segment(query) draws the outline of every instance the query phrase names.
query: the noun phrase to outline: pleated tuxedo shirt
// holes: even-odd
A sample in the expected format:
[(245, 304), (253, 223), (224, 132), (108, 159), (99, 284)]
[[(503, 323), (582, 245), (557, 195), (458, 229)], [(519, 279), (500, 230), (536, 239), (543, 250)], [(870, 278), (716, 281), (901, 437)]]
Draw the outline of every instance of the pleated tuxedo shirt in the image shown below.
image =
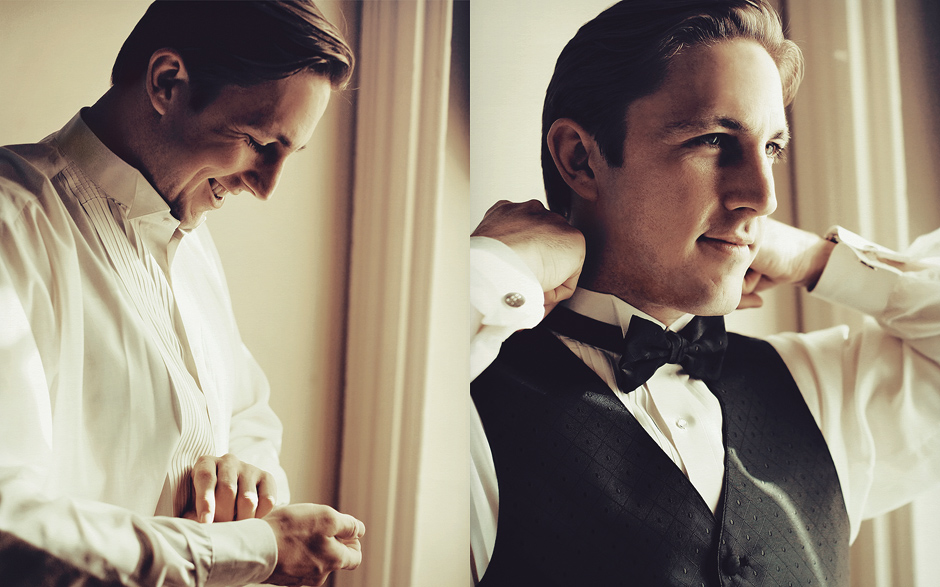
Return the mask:
[[(48, 556), (49, 575), (110, 577), (126, 583), (147, 583), (160, 573), (181, 584), (226, 584), (236, 575), (256, 582), (269, 576), (276, 559), (276, 544), (270, 527), (262, 520), (205, 525), (167, 517), (181, 514), (191, 497), (190, 469), (199, 456), (230, 453), (275, 475), (279, 501), (288, 501), (287, 480), (278, 462), (282, 426), (268, 405), (268, 382), (240, 339), (219, 257), (205, 225), (184, 232), (161, 197), (139, 173), (108, 150), (77, 115), (62, 130), (38, 144), (0, 148), (0, 530), (9, 537), (0, 544), (0, 558), (18, 548)], [(139, 564), (153, 556), (153, 566)]]

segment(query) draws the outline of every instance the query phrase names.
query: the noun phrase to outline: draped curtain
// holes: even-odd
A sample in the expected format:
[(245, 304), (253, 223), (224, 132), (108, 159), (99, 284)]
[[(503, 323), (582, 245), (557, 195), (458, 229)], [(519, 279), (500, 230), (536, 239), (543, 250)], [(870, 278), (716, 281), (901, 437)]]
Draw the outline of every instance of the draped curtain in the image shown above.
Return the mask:
[[(464, 586), (470, 584), (467, 414), (466, 301), (468, 286), (465, 226), (469, 198), (468, 113), (453, 85), (467, 85), (451, 77), (451, 46), (455, 9), (453, 2), (417, 0), (405, 2), (362, 2), (361, 15), (351, 254), (339, 509), (365, 520), (364, 563), (356, 572), (335, 574), (334, 585), (348, 587)], [(469, 21), (465, 4), (455, 11), (465, 13), (461, 24)], [(466, 33), (457, 42), (466, 53)]]
[[(937, 10), (917, 0), (786, 0), (781, 7), (788, 25), (788, 35), (802, 47), (806, 60), (806, 77), (789, 114), (794, 138), (788, 173), (790, 215), (795, 224), (820, 235), (836, 222), (886, 246), (902, 250), (917, 235), (940, 226), (940, 191), (935, 170), (938, 152), (936, 145), (937, 107), (934, 91), (938, 57), (929, 39), (935, 35)], [(940, 525), (940, 509), (932, 505), (936, 500), (925, 496), (919, 502), (865, 523), (852, 549), (852, 586), (859, 587), (935, 586), (937, 577), (926, 568), (940, 543), (933, 527)], [(798, 329), (813, 330), (843, 323), (857, 324), (861, 318), (853, 312), (800, 295), (794, 307)]]

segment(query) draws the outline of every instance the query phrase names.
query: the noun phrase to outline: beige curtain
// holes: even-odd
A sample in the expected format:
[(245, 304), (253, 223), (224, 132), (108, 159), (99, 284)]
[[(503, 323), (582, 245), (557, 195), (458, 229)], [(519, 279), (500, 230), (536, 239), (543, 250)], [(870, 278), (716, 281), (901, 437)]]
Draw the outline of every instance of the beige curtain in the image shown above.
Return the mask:
[[(790, 113), (794, 140), (789, 172), (793, 218), (797, 225), (820, 234), (836, 222), (888, 247), (903, 248), (917, 235), (939, 225), (940, 201), (934, 168), (937, 157), (936, 137), (923, 129), (936, 126), (936, 106), (931, 85), (931, 54), (926, 51), (930, 24), (924, 3), (914, 0), (786, 0), (782, 8), (789, 25), (789, 36), (802, 47), (806, 60), (806, 77)], [(937, 582), (923, 570), (940, 545), (929, 530), (940, 523), (940, 511), (927, 498), (920, 504), (911, 505), (866, 523), (852, 549), (852, 585), (859, 587), (926, 587)], [(810, 331), (842, 323), (857, 323), (860, 316), (801, 295), (796, 307), (799, 328)]]
[[(451, 77), (451, 46), (454, 4), (437, 0), (418, 0), (405, 2), (362, 2), (357, 124), (345, 386), (344, 424), (339, 493), (339, 509), (362, 518), (368, 527), (363, 543), (365, 563), (354, 573), (336, 573), (334, 585), (365, 587), (469, 586), (469, 537), (467, 414), (467, 344), (465, 331), (468, 283), (465, 226), (469, 198), (468, 109), (465, 84)], [(462, 35), (461, 51), (466, 52), (466, 34)]]

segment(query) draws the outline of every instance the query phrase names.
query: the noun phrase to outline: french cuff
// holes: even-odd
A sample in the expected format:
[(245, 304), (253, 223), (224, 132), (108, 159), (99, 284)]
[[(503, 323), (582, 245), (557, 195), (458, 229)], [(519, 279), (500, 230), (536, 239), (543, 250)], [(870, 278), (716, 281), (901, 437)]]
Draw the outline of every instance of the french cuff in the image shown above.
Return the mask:
[(827, 240), (837, 243), (816, 286), (811, 292), (815, 297), (852, 308), (873, 316), (880, 314), (886, 307), (890, 296), (900, 278), (902, 271), (892, 264), (901, 264), (908, 260), (905, 256), (869, 241), (842, 227), (834, 226), (827, 235)]
[(267, 579), (274, 571), (277, 561), (277, 543), (274, 532), (268, 523), (262, 519), (250, 519), (233, 522), (213, 523), (206, 526), (212, 549), (212, 563), (206, 582), (207, 587), (217, 586), (242, 585), (250, 583), (259, 583)]
[(470, 237), (470, 303), (482, 316), (482, 325), (504, 327), (512, 331), (533, 327), (539, 323), (544, 313), (544, 293), (535, 275), (510, 247), (495, 239), (484, 237)]

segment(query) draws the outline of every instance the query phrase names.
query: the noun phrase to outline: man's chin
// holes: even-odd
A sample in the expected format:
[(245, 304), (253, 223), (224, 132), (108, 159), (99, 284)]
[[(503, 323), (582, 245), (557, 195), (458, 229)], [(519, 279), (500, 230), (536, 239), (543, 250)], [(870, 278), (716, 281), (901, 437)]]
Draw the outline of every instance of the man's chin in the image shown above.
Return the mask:
[(742, 295), (742, 289), (739, 287), (732, 290), (725, 290), (717, 292), (707, 300), (703, 300), (698, 304), (695, 307), (690, 313), (701, 316), (726, 316), (735, 310), (740, 303)]

